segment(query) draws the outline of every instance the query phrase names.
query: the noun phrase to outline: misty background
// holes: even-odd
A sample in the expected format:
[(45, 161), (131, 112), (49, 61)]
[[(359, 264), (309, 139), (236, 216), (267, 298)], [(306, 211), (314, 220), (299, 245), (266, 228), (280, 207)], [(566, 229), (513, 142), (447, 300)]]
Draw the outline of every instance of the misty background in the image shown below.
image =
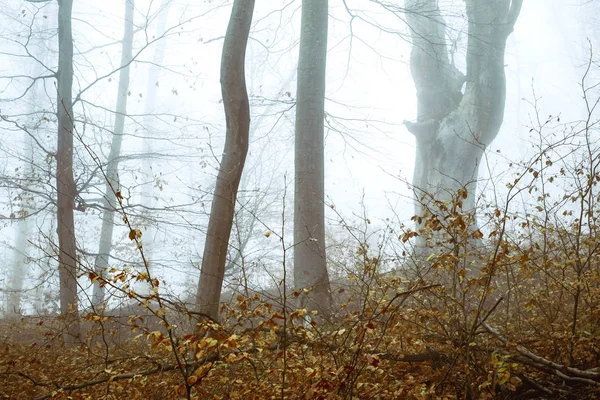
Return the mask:
[[(142, 231), (142, 242), (154, 275), (166, 282), (165, 290), (176, 297), (188, 299), (195, 294), (216, 173), (226, 135), (219, 79), (220, 55), (230, 11), (229, 1), (137, 1), (134, 12), (133, 56), (124, 133), (118, 172), (123, 202), (133, 224)], [(382, 233), (391, 222), (410, 225), (414, 212), (410, 184), (415, 160), (415, 140), (402, 123), (416, 119), (416, 93), (409, 66), (411, 46), (403, 15), (387, 12), (376, 1), (331, 1), (328, 45), (325, 150), (328, 255), (336, 268), (348, 255), (342, 246), (352, 241), (347, 227), (369, 220), (369, 244), (386, 246)], [(0, 311), (5, 315), (14, 274), (22, 276), (21, 309), (25, 314), (58, 310), (55, 207), (52, 156), (56, 146), (56, 83), (50, 72), (57, 64), (57, 4), (4, 0), (0, 16), (0, 263)], [(288, 244), (292, 243), (294, 113), (300, 20), (300, 1), (259, 1), (256, 6), (247, 53), (246, 72), (251, 111), (250, 148), (242, 180), (232, 234), (226, 287), (240, 285), (242, 268), (254, 288), (276, 286), (281, 274), (282, 246), (269, 232), (284, 230)], [(513, 179), (506, 167), (535, 153), (536, 136), (529, 130), (550, 115), (553, 133), (585, 117), (580, 85), (591, 51), (598, 45), (600, 6), (595, 2), (551, 0), (527, 0), (506, 45), (507, 96), (503, 128), (489, 149), (480, 175), (479, 192), (490, 195), (489, 176), (500, 182)], [(124, 20), (124, 1), (75, 1), (73, 12), (74, 54), (75, 174), (81, 205), (75, 215), (80, 264), (92, 266), (98, 249), (104, 180), (94, 156), (105, 163), (110, 147), (116, 105)], [(457, 66), (464, 67), (466, 21), (458, 1), (439, 1), (449, 27)], [(116, 217), (110, 266), (140, 268), (139, 256), (128, 236), (129, 231)], [(92, 287), (83, 277), (82, 307), (89, 303)], [(518, 205), (526, 209), (529, 200), (523, 196)], [(139, 291), (149, 290), (139, 283)]]

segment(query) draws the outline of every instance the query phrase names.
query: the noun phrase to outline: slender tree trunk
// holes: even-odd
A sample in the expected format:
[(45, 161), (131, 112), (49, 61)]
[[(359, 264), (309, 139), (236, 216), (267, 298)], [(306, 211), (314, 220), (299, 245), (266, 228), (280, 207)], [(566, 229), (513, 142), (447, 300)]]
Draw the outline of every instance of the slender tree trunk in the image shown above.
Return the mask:
[(319, 311), (323, 317), (328, 315), (331, 305), (330, 287), (326, 263), (324, 218), (324, 115), (328, 21), (328, 0), (302, 0), (301, 36), (298, 69), (295, 140), (294, 252), (294, 284), (296, 290), (310, 289), (309, 293), (300, 297), (300, 306)]
[(58, 21), (59, 40), (58, 85), (57, 107), (58, 113), (58, 134), (56, 158), (57, 162), (56, 177), (58, 210), (57, 214), (59, 249), (60, 309), (67, 326), (67, 332), (64, 338), (66, 344), (74, 344), (78, 339), (80, 332), (78, 316), (76, 241), (74, 227), (74, 206), (76, 194), (76, 188), (73, 176), (73, 119), (72, 96), (73, 68), (73, 44), (71, 20), (72, 8), (72, 0), (59, 0)]
[(244, 63), (247, 44), (255, 1), (253, 0), (235, 0), (224, 42), (221, 65), (221, 85), (226, 121), (226, 140), (217, 179), (204, 250), (196, 302), (198, 311), (209, 316), (216, 321), (219, 317), (219, 305), (230, 234), (232, 226), (238, 189), (248, 149), (250, 116), (248, 95), (246, 88)]
[[(29, 218), (25, 216), (18, 223), (18, 232), (15, 240), (14, 257), (10, 279), (9, 278), (7, 301), (7, 315), (10, 317), (19, 317), (21, 313), (20, 307), (24, 282), (26, 274), (27, 256), (27, 247), (30, 230), (29, 229)], [(25, 205), (22, 210), (26, 210)], [(30, 168), (25, 168), (26, 171)]]
[[(23, 212), (22, 218), (18, 223), (18, 231), (15, 239), (14, 256), (11, 274), (8, 283), (8, 291), (7, 306), (8, 316), (17, 317), (21, 315), (20, 311), (22, 296), (22, 292), (27, 273), (28, 258), (27, 253), (28, 242), (30, 238), (30, 217), (28, 214), (29, 208), (25, 193), (23, 193), (23, 197), (20, 203), (20, 207)], [(24, 158), (25, 162), (22, 169), (24, 178), (28, 179), (34, 176), (34, 140), (26, 133), (23, 143), (25, 154)], [(36, 83), (29, 93), (31, 108), (31, 114), (35, 117), (37, 111), (39, 111), (40, 101), (44, 93), (44, 81)], [(38, 77), (44, 72), (41, 63), (35, 62), (32, 68), (31, 76)], [(43, 18), (35, 23), (36, 27), (42, 31), (46, 31), (48, 24), (48, 18)], [(47, 48), (37, 58), (43, 62), (47, 61), (48, 55)], [(39, 120), (33, 120), (33, 124), (34, 128), (31, 133), (38, 132)]]
[[(124, 34), (122, 46), (121, 68), (119, 78), (116, 109), (112, 140), (107, 162), (106, 175), (107, 180), (102, 202), (103, 216), (98, 254), (95, 260), (95, 275), (104, 276), (108, 267), (112, 242), (116, 204), (110, 200), (115, 198), (114, 192), (119, 186), (118, 172), (119, 158), (122, 145), (129, 87), (130, 63), (132, 59), (134, 0), (126, 0), (125, 9)], [(95, 306), (102, 306), (105, 300), (105, 290), (97, 280), (94, 284), (92, 301)]]
[[(436, 0), (406, 0), (407, 20), (412, 32), (413, 45), (411, 55), (411, 69), (417, 90), (418, 107), (417, 123), (405, 122), (409, 131), (416, 136), (417, 154), (413, 182), (415, 192), (416, 214), (423, 216), (437, 211), (431, 199), (446, 201), (451, 199), (457, 190), (467, 189), (467, 197), (463, 202), (463, 211), (474, 211), (479, 165), (485, 149), (497, 135), (503, 120), (506, 94), (504, 64), (506, 41), (512, 31), (522, 5), (522, 0), (498, 0), (492, 1), (466, 0), (466, 13), (468, 20), (467, 68), (465, 77), (453, 64), (446, 45), (445, 24)], [(417, 244), (424, 247), (425, 242), (421, 240)]]
[[(14, 256), (11, 273), (8, 284), (7, 313), (9, 317), (21, 317), (21, 306), (22, 294), (24, 283), (27, 274), (28, 254), (28, 242), (30, 238), (30, 217), (28, 213), (29, 208), (25, 192), (19, 206), (23, 212), (18, 223), (18, 231), (15, 239)], [(26, 162), (23, 168), (24, 178), (27, 179), (34, 176), (34, 162), (33, 139), (27, 134), (24, 139), (25, 157)], [(41, 94), (41, 90), (37, 89), (31, 92), (32, 110), (33, 112), (37, 111), (37, 100)]]

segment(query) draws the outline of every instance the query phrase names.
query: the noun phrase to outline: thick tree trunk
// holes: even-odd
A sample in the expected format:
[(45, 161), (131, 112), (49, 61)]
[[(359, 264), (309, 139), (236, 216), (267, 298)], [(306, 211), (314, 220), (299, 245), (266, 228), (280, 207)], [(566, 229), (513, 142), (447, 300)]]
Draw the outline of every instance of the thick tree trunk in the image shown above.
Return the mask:
[(56, 176), (58, 209), (57, 213), (59, 249), (60, 310), (67, 327), (67, 332), (64, 338), (66, 344), (74, 344), (78, 339), (80, 332), (78, 314), (76, 241), (74, 227), (74, 206), (76, 194), (76, 188), (73, 176), (73, 119), (72, 96), (73, 66), (73, 44), (71, 20), (72, 8), (72, 0), (59, 0), (58, 22), (59, 38), (58, 83), (57, 109), (58, 118), (57, 163)]
[[(413, 46), (411, 56), (411, 69), (417, 90), (418, 106), (417, 123), (406, 122), (407, 129), (416, 136), (417, 154), (413, 182), (415, 194), (415, 213), (421, 216), (436, 212), (432, 199), (449, 201), (458, 189), (466, 189), (468, 194), (463, 203), (463, 211), (474, 211), (479, 167), (484, 150), (496, 138), (503, 120), (506, 92), (504, 65), (506, 41), (513, 28), (521, 8), (522, 0), (496, 0), (490, 1), (466, 0), (466, 13), (468, 20), (468, 40), (465, 77), (453, 64), (446, 45), (445, 24), (436, 0), (406, 0), (407, 20), (412, 32)], [(424, 247), (425, 242), (421, 240), (417, 244)]]
[(296, 290), (310, 289), (309, 294), (303, 294), (300, 299), (300, 306), (319, 311), (325, 318), (330, 311), (331, 303), (330, 289), (326, 261), (324, 219), (324, 104), (325, 100), (328, 16), (328, 0), (302, 0), (302, 13), (300, 47), (298, 70), (295, 139), (295, 187), (294, 210), (294, 285)]
[[(102, 204), (103, 210), (103, 216), (98, 254), (95, 260), (95, 275), (104, 276), (108, 267), (112, 242), (116, 204), (110, 200), (115, 198), (114, 192), (119, 188), (118, 173), (119, 158), (121, 151), (123, 137), (129, 87), (130, 64), (132, 57), (133, 29), (134, 0), (126, 0), (125, 9), (124, 34), (122, 46), (121, 68), (119, 78), (117, 100), (112, 140), (107, 162), (106, 175), (107, 180)], [(102, 306), (105, 300), (105, 290), (97, 280), (94, 284), (92, 301), (95, 306)]]
[(196, 302), (198, 311), (217, 321), (219, 317), (219, 305), (230, 234), (232, 226), (238, 189), (248, 149), (250, 116), (249, 103), (245, 79), (245, 56), (255, 0), (235, 0), (224, 42), (221, 65), (221, 86), (226, 119), (226, 140), (217, 179), (204, 250)]

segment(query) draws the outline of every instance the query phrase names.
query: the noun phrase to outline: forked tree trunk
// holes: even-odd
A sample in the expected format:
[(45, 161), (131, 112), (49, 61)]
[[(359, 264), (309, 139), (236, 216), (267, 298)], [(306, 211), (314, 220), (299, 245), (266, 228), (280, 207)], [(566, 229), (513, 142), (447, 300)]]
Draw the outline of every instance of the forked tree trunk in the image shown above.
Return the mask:
[[(466, 60), (466, 77), (453, 65), (446, 43), (446, 26), (439, 9), (437, 0), (405, 0), (407, 20), (412, 34), (411, 70), (417, 91), (418, 105), (417, 123), (405, 122), (408, 129), (416, 137), (417, 153), (413, 181), (417, 216), (437, 212), (430, 199), (448, 201), (458, 189), (466, 189), (468, 194), (463, 203), (463, 211), (474, 211), (479, 167), (485, 149), (497, 135), (503, 120), (505, 104), (506, 90), (504, 58), (507, 39), (513, 29), (521, 8), (522, 0), (466, 0), (466, 14), (468, 21), (468, 40)], [(424, 241), (418, 239), (417, 246), (425, 246)]]
[(295, 142), (295, 187), (294, 210), (294, 284), (296, 291), (308, 289), (308, 293), (302, 293), (300, 300), (300, 307), (319, 311), (321, 315), (326, 317), (330, 310), (331, 304), (330, 288), (326, 262), (324, 218), (324, 104), (325, 100), (328, 17), (328, 0), (302, 0), (302, 11), (300, 49), (298, 67)]
[(221, 63), (221, 85), (226, 121), (226, 139), (216, 184), (204, 249), (196, 302), (198, 312), (207, 315), (215, 320), (219, 320), (219, 306), (230, 234), (232, 226), (238, 189), (248, 149), (250, 116), (249, 103), (245, 79), (245, 57), (255, 0), (235, 0), (224, 42)]
[[(130, 65), (132, 58), (134, 0), (126, 0), (125, 9), (124, 34), (122, 46), (121, 68), (119, 77), (116, 109), (112, 140), (107, 162), (105, 192), (102, 200), (103, 214), (99, 248), (95, 261), (95, 275), (104, 276), (109, 264), (114, 225), (114, 216), (116, 208), (115, 196), (114, 191), (118, 190), (119, 185), (118, 174), (118, 168), (124, 132), (124, 127), (127, 105), (129, 86)], [(95, 306), (102, 306), (105, 300), (105, 291), (99, 280), (94, 283), (92, 301)]]
[(73, 118), (72, 95), (73, 69), (73, 44), (71, 20), (72, 8), (72, 0), (59, 0), (58, 20), (59, 46), (57, 112), (58, 116), (56, 181), (58, 210), (57, 215), (59, 250), (60, 310), (68, 331), (64, 337), (65, 344), (74, 344), (78, 339), (80, 332), (78, 315), (76, 243), (74, 227), (74, 206), (76, 194), (76, 188), (73, 176)]

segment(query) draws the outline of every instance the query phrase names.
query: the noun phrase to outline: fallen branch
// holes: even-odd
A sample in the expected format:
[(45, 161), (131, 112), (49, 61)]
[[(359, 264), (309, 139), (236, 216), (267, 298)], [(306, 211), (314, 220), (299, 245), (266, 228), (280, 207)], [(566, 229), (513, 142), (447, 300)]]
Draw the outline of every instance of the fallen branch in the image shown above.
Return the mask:
[[(600, 373), (592, 370), (583, 370), (559, 364), (537, 355), (521, 345), (517, 345), (516, 350), (522, 356), (512, 356), (515, 360), (523, 363), (546, 371), (566, 380), (575, 381), (596, 386), (600, 386)], [(509, 345), (509, 341), (496, 329), (484, 322), (482, 325), (487, 331), (505, 345)]]
[(556, 376), (566, 381), (582, 383), (589, 385), (596, 386), (600, 386), (600, 383), (590, 379), (581, 377), (574, 376), (570, 376), (560, 371), (540, 363), (538, 363), (526, 357), (517, 355), (510, 354), (508, 351), (504, 350), (501, 353), (506, 354), (511, 356), (511, 359), (519, 363), (533, 367), (537, 369)]

